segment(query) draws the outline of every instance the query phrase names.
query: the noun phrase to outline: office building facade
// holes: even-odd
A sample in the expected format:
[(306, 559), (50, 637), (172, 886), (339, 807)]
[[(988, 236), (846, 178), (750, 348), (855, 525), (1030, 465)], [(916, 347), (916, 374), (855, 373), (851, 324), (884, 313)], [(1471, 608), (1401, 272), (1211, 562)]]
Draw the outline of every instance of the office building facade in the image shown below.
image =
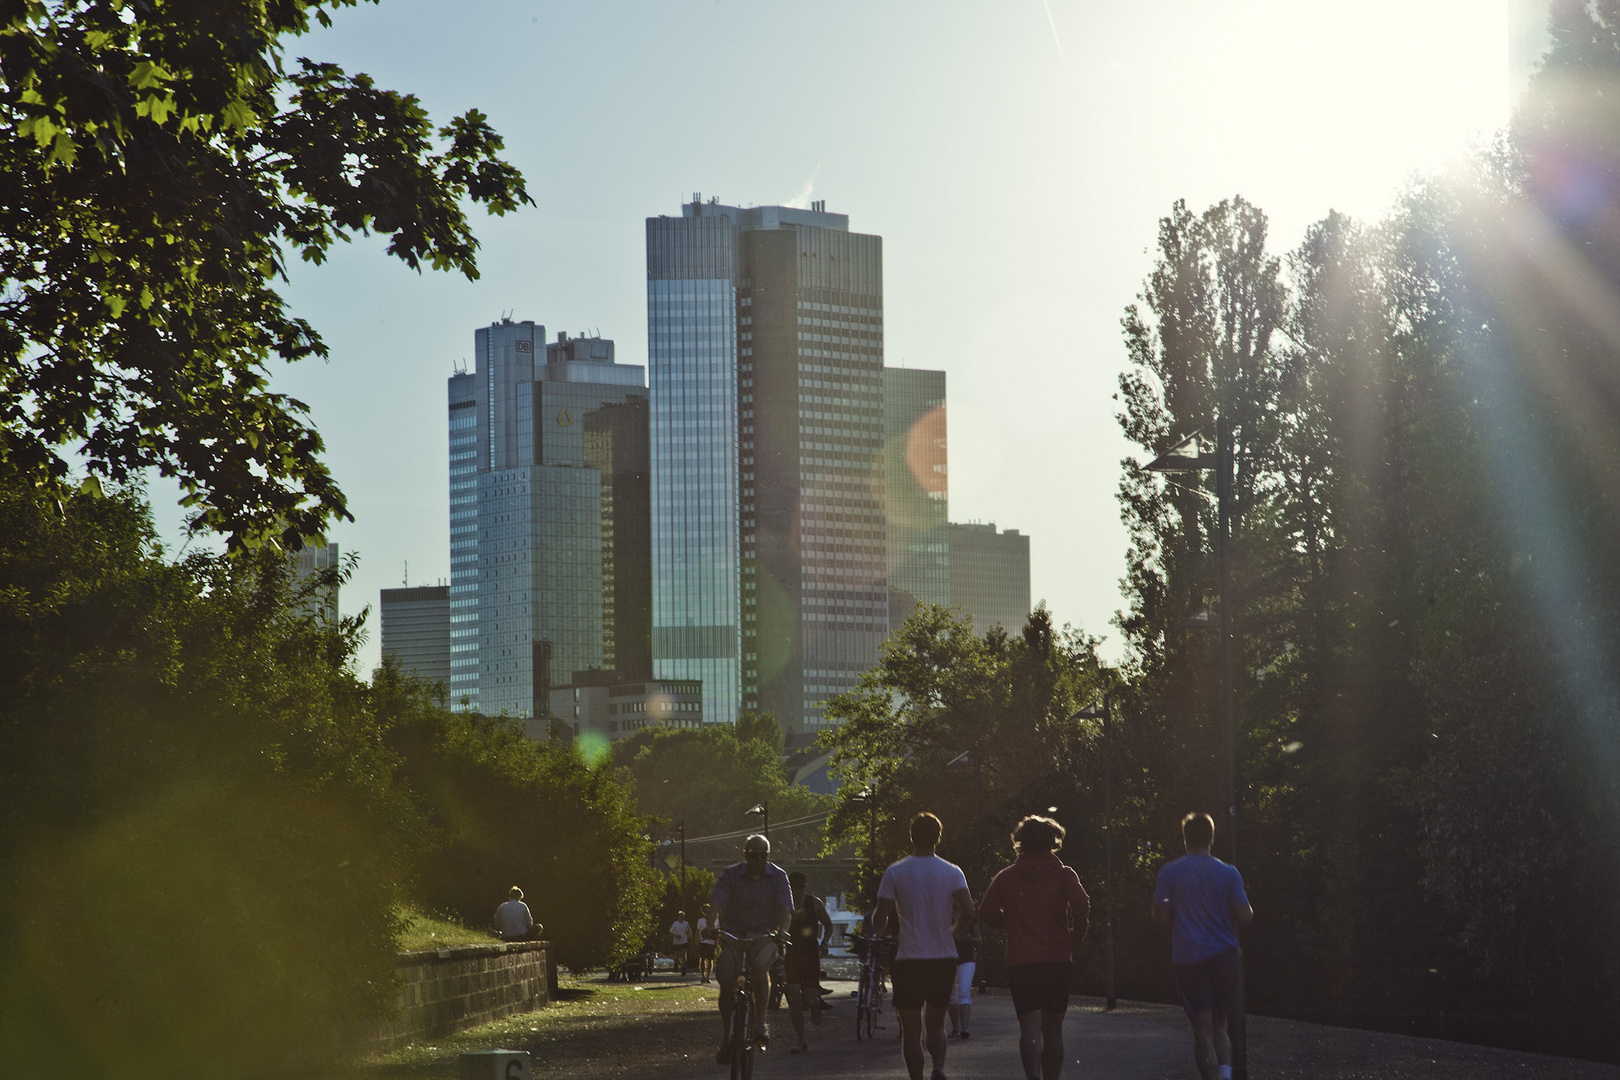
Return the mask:
[(948, 513), (948, 454), (945, 371), (890, 368), (884, 369), (884, 456), (888, 555), (889, 616), (891, 628), (897, 628), (919, 604), (950, 605)]
[(384, 589), (380, 590), (381, 653), (396, 658), (402, 671), (426, 680), (448, 684), (450, 675), (450, 591), (447, 585)]
[(742, 708), (773, 712), (790, 735), (809, 735), (822, 727), (820, 702), (849, 688), (875, 660), (888, 628), (887, 557), (885, 512), (882, 238), (850, 232), (846, 215), (786, 207), (737, 208), (694, 197), (678, 217), (648, 218), (649, 337), (654, 519), (654, 652), (657, 677), (702, 680), (709, 716), (728, 721)]
[(981, 636), (997, 624), (1011, 634), (1019, 633), (1031, 609), (1029, 537), (1012, 528), (998, 534), (994, 523), (950, 523), (948, 527), (951, 605), (972, 616), (975, 632)]
[(597, 736), (608, 741), (616, 741), (649, 727), (692, 729), (700, 727), (704, 721), (701, 683), (696, 681), (654, 680), (614, 683), (582, 678), (576, 685), (551, 690), (551, 715), (569, 728), (574, 738)]
[(641, 367), (616, 364), (610, 339), (560, 337), (548, 346), (543, 325), (506, 320), (475, 332), (475, 370), (450, 377), (451, 471), (451, 699), (484, 714), (540, 719), (547, 714), (552, 687), (569, 684), (576, 672), (603, 671), (615, 664), (646, 667), (650, 651), (646, 563), (650, 538), (646, 457), (647, 405)]

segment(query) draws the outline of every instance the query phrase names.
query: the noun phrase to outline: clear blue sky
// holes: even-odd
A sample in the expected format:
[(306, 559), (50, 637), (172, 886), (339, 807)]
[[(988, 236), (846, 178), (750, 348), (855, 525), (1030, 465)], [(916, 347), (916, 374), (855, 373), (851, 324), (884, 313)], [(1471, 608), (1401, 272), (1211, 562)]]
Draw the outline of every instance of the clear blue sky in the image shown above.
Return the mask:
[[(1118, 320), (1146, 274), (1157, 221), (1180, 196), (1196, 209), (1239, 192), (1271, 214), (1275, 250), (1285, 251), (1329, 208), (1376, 219), (1416, 170), (1435, 170), (1501, 124), (1534, 51), (1537, 0), (1365, 0), (1349, 6), (1278, 0), (1041, 0), (777, 3), (769, 0), (663, 0), (561, 4), (524, 0), (387, 0), (338, 13), (334, 27), (295, 42), (289, 53), (333, 62), (419, 96), (437, 121), (476, 106), (491, 117), (538, 205), (505, 219), (477, 217), (482, 280), (409, 272), (365, 240), (294, 274), (288, 297), (331, 345), (332, 360), (278, 371), (277, 386), (308, 402), (356, 518), (330, 537), (364, 561), (341, 601), (346, 614), (373, 605), (372, 636), (360, 662), (376, 663), (378, 588), (448, 577), (444, 378), (470, 354), (473, 330), (508, 313), (566, 331), (596, 330), (617, 340), (620, 362), (646, 363), (643, 218), (678, 211), (695, 190), (738, 205), (824, 200), (856, 229), (885, 237), (886, 362), (949, 372), (951, 519), (991, 521), (1032, 534), (1032, 590), (1059, 618), (1106, 637), (1114, 655), (1125, 539), (1114, 494), (1123, 455), (1112, 393), (1125, 361)], [(179, 514), (155, 485), (161, 527), (176, 537)]]

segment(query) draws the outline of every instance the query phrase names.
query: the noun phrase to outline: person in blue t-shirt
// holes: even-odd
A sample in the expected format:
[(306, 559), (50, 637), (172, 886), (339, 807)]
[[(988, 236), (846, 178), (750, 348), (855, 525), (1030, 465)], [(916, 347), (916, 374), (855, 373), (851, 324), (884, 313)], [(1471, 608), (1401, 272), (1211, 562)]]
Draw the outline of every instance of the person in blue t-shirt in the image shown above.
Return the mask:
[(1208, 814), (1188, 813), (1181, 822), (1186, 855), (1165, 865), (1158, 874), (1152, 918), (1172, 926), (1172, 959), (1178, 991), (1193, 1029), (1196, 1063), (1203, 1080), (1230, 1080), (1232, 1074), (1227, 1019), (1242, 1010), (1242, 956), (1237, 930), (1251, 924), (1254, 914), (1238, 870), (1211, 855), (1215, 824)]

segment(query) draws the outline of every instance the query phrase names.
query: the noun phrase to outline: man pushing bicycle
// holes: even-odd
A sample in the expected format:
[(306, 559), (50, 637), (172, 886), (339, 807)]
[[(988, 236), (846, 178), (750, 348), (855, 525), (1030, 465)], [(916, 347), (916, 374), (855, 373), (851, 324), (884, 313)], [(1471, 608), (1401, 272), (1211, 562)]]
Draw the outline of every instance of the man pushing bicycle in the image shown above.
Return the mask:
[(715, 963), (722, 1034), (716, 1062), (727, 1065), (734, 1050), (727, 1037), (732, 1007), (732, 994), (746, 958), (752, 988), (755, 1029), (750, 1035), (751, 1042), (763, 1046), (767, 1040), (764, 1017), (769, 983), (769, 970), (777, 955), (777, 935), (785, 935), (791, 923), (793, 901), (788, 875), (769, 860), (770, 842), (762, 834), (749, 835), (744, 844), (744, 861), (730, 865), (721, 872), (710, 898), (718, 926), (725, 932), (746, 939), (742, 946), (725, 943)]

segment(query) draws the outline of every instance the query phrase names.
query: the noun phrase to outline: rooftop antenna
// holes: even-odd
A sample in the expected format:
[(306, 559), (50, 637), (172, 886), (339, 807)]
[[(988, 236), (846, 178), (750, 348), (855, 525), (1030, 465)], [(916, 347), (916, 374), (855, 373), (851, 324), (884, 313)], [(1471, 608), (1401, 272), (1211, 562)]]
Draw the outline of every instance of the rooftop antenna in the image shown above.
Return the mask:
[(403, 585), (408, 588), (409, 582), (408, 559), (404, 563), (404, 568)]

